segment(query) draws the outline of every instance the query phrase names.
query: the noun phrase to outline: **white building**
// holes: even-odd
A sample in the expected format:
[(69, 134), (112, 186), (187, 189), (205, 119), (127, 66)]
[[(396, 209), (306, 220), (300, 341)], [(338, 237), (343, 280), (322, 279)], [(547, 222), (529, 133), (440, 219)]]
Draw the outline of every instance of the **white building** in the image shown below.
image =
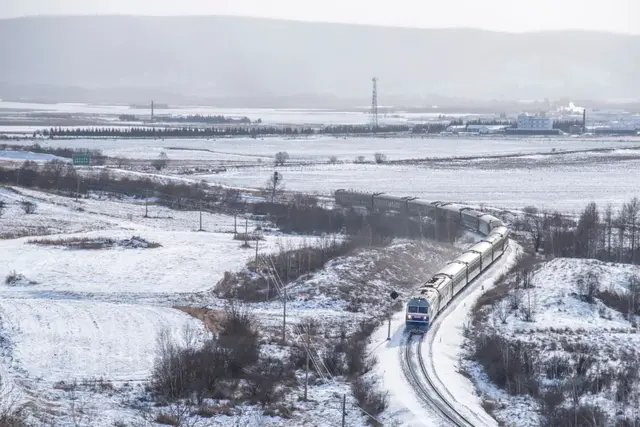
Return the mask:
[(553, 130), (553, 119), (547, 117), (543, 115), (529, 115), (524, 113), (517, 116), (517, 128), (521, 130)]
[(502, 132), (510, 126), (502, 125), (486, 125), (481, 124), (477, 125), (467, 125), (467, 132), (473, 133), (486, 134), (494, 134)]

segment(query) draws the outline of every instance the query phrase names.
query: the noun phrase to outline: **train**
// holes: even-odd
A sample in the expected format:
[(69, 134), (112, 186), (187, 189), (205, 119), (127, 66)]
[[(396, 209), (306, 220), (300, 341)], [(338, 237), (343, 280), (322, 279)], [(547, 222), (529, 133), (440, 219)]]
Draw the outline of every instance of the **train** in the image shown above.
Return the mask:
[(346, 208), (358, 208), (392, 212), (415, 216), (435, 218), (439, 215), (460, 221), (462, 226), (474, 232), (481, 234), (484, 238), (448, 264), (420, 286), (408, 300), (405, 306), (405, 332), (410, 334), (426, 332), (435, 319), (455, 298), (466, 286), (490, 267), (507, 250), (510, 231), (500, 219), (492, 215), (457, 204), (439, 201), (430, 202), (414, 197), (402, 197), (387, 195), (383, 193), (368, 193), (339, 189), (334, 194), (336, 205)]

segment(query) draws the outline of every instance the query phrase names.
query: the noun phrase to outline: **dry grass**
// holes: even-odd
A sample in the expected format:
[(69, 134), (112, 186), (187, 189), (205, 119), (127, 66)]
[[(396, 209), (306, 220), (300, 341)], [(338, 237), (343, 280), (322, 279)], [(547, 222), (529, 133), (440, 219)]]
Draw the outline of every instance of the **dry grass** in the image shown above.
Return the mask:
[(60, 238), (50, 239), (48, 238), (34, 239), (27, 241), (28, 244), (34, 244), (48, 246), (60, 246), (72, 249), (92, 250), (112, 248), (118, 246), (122, 247), (141, 248), (157, 248), (163, 246), (156, 242), (150, 242), (138, 237), (134, 237), (130, 239), (115, 240), (111, 238), (99, 237), (82, 237)]
[(174, 308), (182, 311), (203, 322), (208, 329), (216, 335), (219, 331), (219, 326), (220, 322), (224, 315), (224, 313), (218, 310), (209, 309), (202, 307), (176, 306), (172, 308)]
[(234, 234), (234, 240), (243, 241), (261, 241), (265, 240), (263, 236), (261, 234), (255, 233), (238, 233)]
[(14, 239), (31, 236), (40, 236), (52, 234), (54, 233), (47, 228), (39, 226), (39, 227), (20, 230), (17, 231), (5, 232), (0, 233), (0, 240), (5, 240)]

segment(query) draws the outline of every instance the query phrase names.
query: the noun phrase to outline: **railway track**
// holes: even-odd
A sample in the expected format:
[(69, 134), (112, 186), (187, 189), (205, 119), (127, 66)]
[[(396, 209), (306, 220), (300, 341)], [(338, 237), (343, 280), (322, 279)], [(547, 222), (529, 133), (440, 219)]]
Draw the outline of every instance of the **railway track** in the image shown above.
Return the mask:
[(418, 336), (409, 336), (406, 341), (404, 346), (401, 346), (402, 353), (403, 370), (407, 378), (412, 385), (419, 397), (443, 419), (449, 425), (461, 427), (474, 427), (474, 425), (452, 405), (438, 389), (430, 376), (423, 359), (422, 352), (423, 345), (426, 334)]

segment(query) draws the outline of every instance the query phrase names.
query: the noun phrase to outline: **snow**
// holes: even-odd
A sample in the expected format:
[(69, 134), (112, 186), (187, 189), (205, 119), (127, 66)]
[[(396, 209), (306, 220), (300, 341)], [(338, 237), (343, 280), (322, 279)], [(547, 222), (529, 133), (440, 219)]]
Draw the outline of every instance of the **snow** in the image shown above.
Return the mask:
[[(389, 160), (428, 158), (473, 157), (499, 155), (550, 153), (553, 148), (558, 153), (565, 151), (630, 147), (638, 147), (640, 140), (540, 138), (542, 139), (470, 138), (370, 137), (349, 137), (312, 136), (308, 137), (266, 137), (257, 139), (242, 137), (207, 139), (91, 139), (84, 138), (72, 139), (59, 139), (43, 141), (41, 145), (48, 147), (83, 148), (100, 149), (106, 155), (114, 157), (120, 155), (132, 158), (155, 158), (162, 150), (168, 153), (170, 160), (194, 159), (194, 155), (209, 160), (239, 160), (254, 161), (260, 158), (271, 160), (276, 152), (285, 151), (291, 156), (291, 160), (310, 160), (327, 162), (330, 156), (336, 156), (338, 160), (351, 162), (358, 156), (362, 155), (369, 160), (373, 160), (373, 154), (377, 152), (384, 153)], [(31, 144), (31, 141), (15, 141), (16, 144)]]
[[(504, 324), (498, 318), (499, 304), (488, 311), (488, 326), (509, 341), (520, 341), (534, 345), (540, 353), (541, 360), (535, 363), (540, 366), (554, 356), (570, 360), (577, 348), (583, 348), (597, 361), (587, 372), (588, 377), (603, 369), (617, 367), (625, 353), (635, 355), (640, 342), (640, 336), (632, 323), (621, 313), (608, 307), (596, 298), (592, 305), (578, 295), (577, 280), (589, 273), (595, 273), (599, 279), (600, 289), (621, 293), (627, 292), (630, 275), (637, 276), (640, 272), (637, 266), (607, 263), (594, 260), (558, 258), (543, 264), (536, 271), (532, 279), (533, 288), (523, 291), (523, 305), (531, 294), (534, 309), (533, 322), (528, 322), (515, 312), (510, 310)], [(491, 383), (481, 367), (476, 362), (466, 361), (465, 368), (471, 376), (479, 392), (485, 397), (497, 402), (496, 417), (510, 426), (538, 426), (542, 420), (536, 411), (540, 404), (529, 396), (511, 396)], [(580, 403), (595, 403), (606, 411), (611, 419), (622, 412), (620, 405), (615, 403), (615, 389), (605, 387), (602, 391), (581, 396)], [(540, 373), (539, 381), (544, 384), (551, 381)], [(633, 416), (633, 409), (627, 408), (626, 416)]]
[(0, 160), (23, 161), (29, 160), (32, 161), (42, 162), (54, 160), (59, 160), (67, 162), (70, 160), (49, 154), (36, 153), (25, 151), (20, 151), (0, 150)]
[(202, 322), (176, 309), (123, 304), (113, 304), (88, 301), (71, 301), (29, 298), (29, 299), (0, 300), (0, 316), (3, 320), (3, 337), (13, 343), (11, 369), (16, 372), (25, 371), (20, 380), (34, 379), (36, 384), (78, 380), (86, 378), (103, 378), (115, 381), (136, 381), (147, 380), (156, 354), (156, 340), (159, 333), (165, 329), (171, 332), (172, 338), (178, 342), (182, 342), (182, 330), (188, 325), (202, 338), (206, 335)]
[[(28, 401), (55, 419), (57, 425), (74, 425), (70, 414), (78, 414), (80, 404), (87, 419), (78, 425), (108, 426), (119, 420), (130, 420), (140, 415), (131, 407), (145, 394), (144, 387), (148, 382), (157, 348), (156, 340), (160, 332), (168, 331), (179, 343), (186, 325), (195, 328), (200, 341), (206, 335), (202, 322), (172, 307), (194, 297), (202, 304), (213, 299), (209, 292), (226, 270), (237, 271), (255, 254), (255, 249), (241, 250), (239, 241), (233, 240), (233, 217), (203, 212), (204, 232), (198, 232), (199, 212), (177, 211), (153, 205), (149, 206), (150, 218), (144, 218), (144, 206), (136, 199), (111, 200), (96, 196), (78, 201), (33, 190), (0, 187), (0, 198), (8, 204), (0, 224), (1, 279), (0, 290), (1, 345), (0, 372), (4, 396)], [(136, 235), (163, 246), (155, 248), (114, 246), (100, 249), (68, 249), (62, 246), (28, 243), (46, 235), (46, 239), (93, 238), (130, 239)], [(348, 392), (348, 384), (337, 382), (317, 387), (310, 394), (318, 403), (308, 405), (307, 421), (324, 414), (330, 419), (339, 419), (339, 412), (324, 407), (329, 393)], [(313, 245), (317, 238), (308, 236), (286, 236), (271, 232), (260, 243), (260, 254), (306, 242)], [(85, 382), (99, 379), (111, 384), (108, 391), (100, 392), (91, 391)], [(36, 213), (27, 216), (20, 208), (22, 199), (37, 203)], [(288, 420), (260, 417), (262, 425), (287, 425)], [(4, 285), (4, 278), (13, 271), (25, 277), (9, 285)], [(238, 417), (215, 418), (222, 425), (234, 425)], [(356, 427), (361, 418), (356, 411), (349, 418)], [(29, 233), (34, 235), (14, 239), (12, 233)], [(238, 220), (238, 231), (244, 231), (244, 220)], [(256, 221), (249, 221), (250, 231), (256, 227)], [(265, 352), (275, 352), (275, 347), (265, 347)], [(309, 304), (309, 314), (318, 314)]]
[[(515, 252), (512, 245), (501, 259), (457, 297), (455, 304), (446, 309), (430, 329), (424, 342), (423, 356), (428, 359), (426, 365), (433, 378), (439, 379), (436, 385), (445, 396), (450, 396), (458, 409), (463, 409), (463, 414), (478, 425), (498, 426), (485, 412), (473, 391), (473, 385), (459, 373), (460, 346), (463, 340), (462, 331), (467, 320), (469, 308), (486, 287), (491, 286), (498, 276), (514, 262)], [(379, 360), (374, 370), (376, 377), (380, 378), (384, 388), (390, 392), (390, 404), (384, 415), (398, 421), (403, 425), (420, 426), (440, 425), (441, 421), (420, 399), (403, 372), (401, 359), (406, 339), (403, 333), (404, 327), (404, 312), (398, 312), (391, 318), (391, 339), (387, 341), (388, 325), (386, 321), (372, 336), (369, 351)]]
[(465, 339), (463, 332), (464, 328), (469, 322), (469, 309), (473, 307), (478, 297), (493, 286), (498, 278), (514, 265), (519, 248), (516, 242), (510, 241), (510, 246), (500, 259), (459, 296), (457, 304), (453, 305), (444, 312), (442, 317), (434, 326), (430, 334), (431, 339), (424, 345), (430, 345), (430, 351), (425, 348), (424, 354), (428, 354), (429, 360), (428, 368), (433, 377), (437, 379), (439, 389), (454, 402), (455, 408), (462, 411), (469, 420), (473, 420), (474, 425), (497, 427), (497, 422), (486, 413), (471, 381), (465, 376), (460, 373), (461, 350)]

